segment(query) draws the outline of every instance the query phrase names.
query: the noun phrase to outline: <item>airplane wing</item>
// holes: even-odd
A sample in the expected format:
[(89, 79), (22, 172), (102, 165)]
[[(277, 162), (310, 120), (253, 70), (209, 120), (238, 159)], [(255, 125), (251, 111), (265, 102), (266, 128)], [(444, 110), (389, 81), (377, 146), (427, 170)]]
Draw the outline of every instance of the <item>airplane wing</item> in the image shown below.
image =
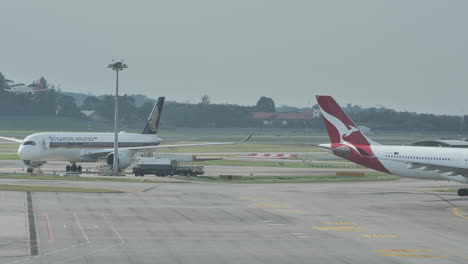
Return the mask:
[(460, 176), (468, 178), (468, 168), (461, 166), (452, 166), (440, 165), (432, 162), (428, 160), (419, 161), (419, 160), (414, 162), (388, 158), (378, 158), (384, 160), (388, 160), (400, 162), (407, 164), (407, 168), (410, 169), (420, 170), (427, 171), (432, 171), (441, 175), (449, 179), (455, 176)]
[(11, 141), (21, 143), (24, 141), (21, 139), (20, 139), (9, 137), (4, 137), (0, 136), (0, 139), (7, 140), (7, 141)]
[[(127, 150), (133, 152), (144, 152), (164, 148), (168, 148), (189, 147), (198, 146), (221, 145), (229, 145), (242, 143), (248, 141), (252, 137), (253, 133), (252, 131), (246, 138), (240, 141), (236, 142), (216, 142), (196, 143), (186, 144), (164, 145), (153, 146), (135, 147), (131, 147), (119, 148), (119, 150)], [(114, 151), (114, 149), (108, 148), (109, 149), (90, 150), (82, 154), (91, 158), (95, 159), (103, 157)]]

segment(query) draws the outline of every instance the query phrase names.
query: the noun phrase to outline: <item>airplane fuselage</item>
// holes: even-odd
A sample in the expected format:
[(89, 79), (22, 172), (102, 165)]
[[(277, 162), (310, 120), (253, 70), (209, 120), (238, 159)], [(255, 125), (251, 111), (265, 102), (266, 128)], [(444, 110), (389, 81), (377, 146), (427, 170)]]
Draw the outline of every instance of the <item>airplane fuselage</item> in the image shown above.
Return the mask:
[[(30, 135), (24, 139), (18, 150), (18, 154), (23, 160), (42, 161), (59, 161), (82, 162), (92, 162), (98, 160), (91, 155), (86, 155), (93, 150), (102, 149), (112, 149), (114, 146), (114, 133), (77, 133), (55, 132), (48, 132), (46, 133), (38, 133)], [(144, 134), (124, 133), (122, 132), (118, 134), (119, 148), (139, 147), (156, 146), (160, 144), (161, 140), (158, 136), (151, 134)]]
[[(384, 145), (377, 145), (363, 146), (355, 145), (356, 149), (352, 149), (345, 145), (339, 144), (321, 144), (335, 150), (340, 147), (349, 148), (349, 152), (345, 154), (342, 152), (333, 151), (336, 155), (366, 167), (372, 168), (382, 172), (409, 178), (436, 180), (449, 180), (464, 183), (468, 183), (468, 179), (464, 176), (453, 173), (453, 169), (448, 169), (444, 172), (443, 167), (452, 168), (457, 167), (462, 170), (468, 168), (468, 149), (459, 148), (439, 147), (404, 146)], [(360, 148), (369, 147), (372, 155), (367, 156), (359, 152)], [(434, 166), (417, 163), (427, 163), (429, 160)]]

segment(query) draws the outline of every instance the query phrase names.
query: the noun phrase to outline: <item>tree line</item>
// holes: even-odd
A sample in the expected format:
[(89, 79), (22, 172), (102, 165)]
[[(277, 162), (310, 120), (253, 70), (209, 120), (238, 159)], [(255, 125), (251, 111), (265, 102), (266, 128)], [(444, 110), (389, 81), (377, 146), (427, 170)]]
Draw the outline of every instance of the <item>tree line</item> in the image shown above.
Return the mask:
[[(248, 128), (262, 127), (266, 126), (263, 120), (255, 120), (251, 117), (253, 112), (274, 112), (278, 109), (294, 112), (304, 112), (311, 108), (298, 108), (287, 106), (276, 107), (274, 101), (267, 97), (261, 97), (254, 106), (243, 106), (231, 104), (214, 104), (210, 102), (208, 95), (203, 95), (199, 103), (194, 104), (166, 101), (164, 108), (161, 124), (168, 127), (187, 127), (202, 128), (206, 127), (227, 128), (231, 127)], [(65, 95), (49, 86), (44, 77), (44, 83), (49, 91), (30, 94), (15, 94), (7, 91), (9, 87), (9, 82), (0, 72), (0, 115), (60, 116), (81, 119), (87, 118), (83, 111), (92, 111), (101, 117), (103, 122), (113, 122), (114, 116), (114, 97), (110, 95), (102, 96), (88, 96), (80, 106), (75, 103), (74, 97)], [(344, 109), (357, 124), (366, 126), (375, 131), (420, 131), (451, 132), (468, 131), (468, 117), (427, 114), (420, 114), (408, 112), (400, 112), (382, 107), (378, 108), (362, 108), (358, 106), (349, 105)], [(124, 95), (119, 97), (120, 120), (125, 126), (139, 128), (145, 123), (154, 105), (154, 100), (149, 100), (137, 107), (133, 96)], [(278, 119), (267, 126), (310, 129), (325, 129), (321, 118), (310, 120), (298, 120), (288, 121), (286, 125)]]

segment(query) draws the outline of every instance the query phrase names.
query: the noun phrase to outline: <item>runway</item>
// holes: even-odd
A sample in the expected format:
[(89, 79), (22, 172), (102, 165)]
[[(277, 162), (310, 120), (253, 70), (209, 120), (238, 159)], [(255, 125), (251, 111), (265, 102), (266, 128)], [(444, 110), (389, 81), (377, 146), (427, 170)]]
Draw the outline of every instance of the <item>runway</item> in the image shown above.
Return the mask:
[[(385, 182), (290, 184), (237, 184), (215, 183), (159, 184), (107, 182), (92, 182), (94, 188), (132, 189), (132, 193), (116, 194), (32, 193), (32, 203), (37, 233), (38, 256), (31, 256), (26, 207), (26, 195), (21, 192), (0, 192), (1, 216), (10, 215), (23, 224), (12, 221), (1, 220), (0, 236), (3, 241), (0, 251), (1, 263), (204, 263), (425, 263), (429, 262), (446, 263), (468, 263), (466, 248), (468, 232), (468, 198), (462, 198), (450, 193), (439, 193), (432, 190), (460, 186), (454, 183), (411, 180)], [(77, 186), (90, 183), (76, 182)]]

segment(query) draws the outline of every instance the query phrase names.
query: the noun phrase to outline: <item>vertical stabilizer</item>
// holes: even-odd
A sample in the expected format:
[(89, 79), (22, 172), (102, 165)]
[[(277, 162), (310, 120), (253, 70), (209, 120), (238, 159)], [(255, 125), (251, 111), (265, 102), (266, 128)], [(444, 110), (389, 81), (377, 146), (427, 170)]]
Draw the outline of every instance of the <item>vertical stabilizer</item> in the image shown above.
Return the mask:
[(346, 145), (349, 144), (356, 146), (357, 145), (371, 145), (377, 144), (365, 136), (331, 96), (327, 96), (317, 95), (316, 97), (321, 110), (322, 116), (330, 138), (331, 143), (342, 144)]
[(156, 134), (158, 130), (159, 124), (164, 103), (165, 97), (159, 97), (157, 102), (152, 111), (144, 128), (142, 132), (142, 134)]

